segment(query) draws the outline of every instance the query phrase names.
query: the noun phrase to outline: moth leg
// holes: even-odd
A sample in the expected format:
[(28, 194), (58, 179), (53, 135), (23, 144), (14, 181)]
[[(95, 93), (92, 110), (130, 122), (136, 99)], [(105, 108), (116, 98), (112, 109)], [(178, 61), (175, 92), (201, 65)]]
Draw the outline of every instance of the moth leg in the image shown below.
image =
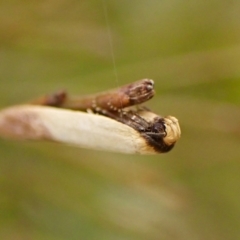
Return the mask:
[(106, 116), (120, 122), (129, 126), (140, 132), (144, 132), (148, 130), (149, 128), (149, 124), (145, 119), (138, 115), (136, 111), (130, 110), (124, 110), (120, 109), (116, 112), (117, 111), (109, 111), (105, 109), (99, 109), (98, 113), (102, 115)]
[(148, 100), (154, 96), (154, 84), (153, 80), (149, 79), (144, 79), (137, 81), (112, 90), (95, 94), (83, 96), (68, 96), (65, 91), (60, 91), (43, 97), (31, 102), (33, 104), (53, 106), (63, 108), (75, 110), (79, 110), (86, 111), (87, 109), (91, 109), (94, 111), (99, 112), (98, 108), (99, 109), (104, 109), (108, 111), (114, 112), (118, 112), (118, 110), (137, 104), (144, 102)]
[(153, 88), (154, 84), (153, 80), (147, 79), (143, 79), (136, 82), (105, 92), (74, 98), (70, 98), (64, 103), (62, 107), (66, 107), (67, 108), (83, 110), (89, 108), (87, 109), (92, 109), (98, 111), (98, 109), (104, 109), (113, 112), (118, 112), (119, 109), (123, 109), (127, 107), (135, 105), (146, 101), (153, 97), (154, 93), (155, 93)]

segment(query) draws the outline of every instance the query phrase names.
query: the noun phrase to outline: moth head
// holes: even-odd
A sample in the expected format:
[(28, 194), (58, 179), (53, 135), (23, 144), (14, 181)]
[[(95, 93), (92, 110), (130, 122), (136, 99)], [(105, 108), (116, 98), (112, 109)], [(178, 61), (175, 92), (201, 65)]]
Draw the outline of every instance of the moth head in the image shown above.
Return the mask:
[(172, 145), (180, 138), (181, 134), (181, 130), (179, 124), (178, 119), (172, 116), (168, 116), (164, 118), (164, 124), (166, 133), (166, 137), (165, 135), (164, 140), (165, 144), (170, 145), (168, 146)]

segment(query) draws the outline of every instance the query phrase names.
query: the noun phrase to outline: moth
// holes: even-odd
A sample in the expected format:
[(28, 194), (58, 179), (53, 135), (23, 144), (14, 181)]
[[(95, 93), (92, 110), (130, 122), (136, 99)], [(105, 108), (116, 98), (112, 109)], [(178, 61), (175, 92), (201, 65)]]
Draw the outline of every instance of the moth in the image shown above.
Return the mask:
[(42, 97), (31, 102), (30, 104), (55, 107), (62, 109), (68, 109), (76, 111), (83, 111), (92, 114), (102, 115), (128, 126), (138, 132), (141, 138), (145, 139), (146, 148), (156, 153), (164, 153), (171, 150), (179, 139), (181, 134), (179, 123), (177, 118), (173, 116), (169, 116), (163, 117), (153, 112), (149, 108), (138, 106), (138, 105), (147, 101), (153, 97), (155, 93), (154, 88), (154, 81), (150, 79), (143, 79), (138, 81), (128, 84), (118, 88), (95, 94), (77, 97), (69, 96), (66, 91), (61, 91)]

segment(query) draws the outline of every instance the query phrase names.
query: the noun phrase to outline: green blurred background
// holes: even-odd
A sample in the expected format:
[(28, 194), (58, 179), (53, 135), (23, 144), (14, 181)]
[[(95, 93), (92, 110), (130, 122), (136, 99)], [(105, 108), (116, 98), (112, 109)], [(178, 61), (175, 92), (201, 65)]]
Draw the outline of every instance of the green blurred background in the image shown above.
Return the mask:
[[(92, 93), (121, 85), (147, 77), (155, 80), (156, 95), (147, 105), (154, 111), (163, 115), (171, 114), (179, 118), (182, 130), (182, 137), (173, 150), (167, 154), (152, 156), (128, 155), (81, 149), (52, 143), (20, 142), (0, 139), (0, 239), (13, 240), (48, 240), (70, 239), (137, 240), (141, 239), (168, 240), (240, 240), (240, 126), (240, 0), (183, 1), (133, 0), (129, 1), (103, 0), (78, 1), (74, 0), (21, 1), (13, 0), (1, 0), (0, 7), (0, 108), (20, 103), (44, 94), (63, 88), (74, 94)], [(115, 75), (109, 37), (109, 29), (111, 33), (113, 52), (116, 62), (117, 79)]]

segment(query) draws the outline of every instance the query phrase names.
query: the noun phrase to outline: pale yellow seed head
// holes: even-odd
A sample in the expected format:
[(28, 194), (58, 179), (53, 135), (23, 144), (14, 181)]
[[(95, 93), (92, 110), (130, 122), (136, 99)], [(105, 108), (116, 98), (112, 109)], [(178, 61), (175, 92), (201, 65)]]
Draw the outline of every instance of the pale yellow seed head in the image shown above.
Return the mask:
[(164, 118), (164, 123), (166, 130), (166, 134), (167, 132), (165, 139), (164, 137), (164, 141), (167, 145), (171, 145), (173, 144), (180, 138), (181, 134), (181, 130), (179, 124), (178, 119), (172, 116), (168, 116)]

